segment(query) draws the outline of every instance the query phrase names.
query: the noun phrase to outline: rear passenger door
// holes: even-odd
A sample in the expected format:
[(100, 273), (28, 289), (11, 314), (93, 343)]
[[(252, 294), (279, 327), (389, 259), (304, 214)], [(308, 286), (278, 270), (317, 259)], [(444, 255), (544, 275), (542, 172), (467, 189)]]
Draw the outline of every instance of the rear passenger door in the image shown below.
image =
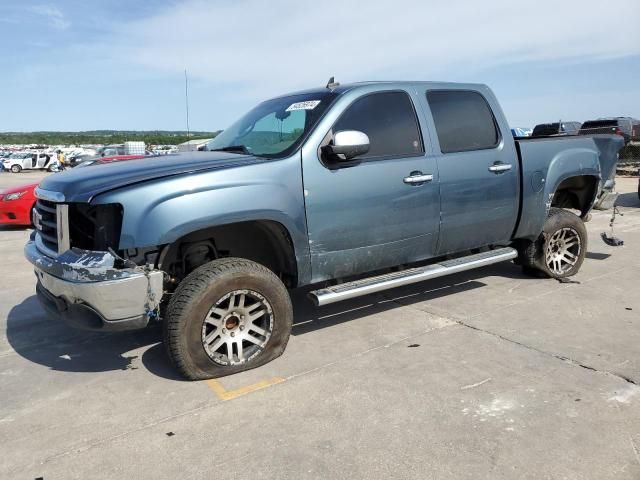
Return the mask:
[(493, 112), (486, 98), (477, 90), (427, 90), (426, 96), (435, 130), (436, 155), (440, 179), (441, 217), (440, 240), (437, 249), (438, 255), (457, 252), (472, 248), (509, 241), (517, 220), (519, 201), (519, 175), (515, 143), (511, 140), (509, 132), (501, 132)]

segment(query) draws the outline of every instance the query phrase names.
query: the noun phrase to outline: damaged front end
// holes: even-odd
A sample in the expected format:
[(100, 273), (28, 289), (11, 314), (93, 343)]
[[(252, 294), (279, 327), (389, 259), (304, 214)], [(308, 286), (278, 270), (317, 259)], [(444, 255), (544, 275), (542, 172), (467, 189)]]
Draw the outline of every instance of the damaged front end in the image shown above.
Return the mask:
[(25, 256), (34, 266), (38, 283), (36, 289), (39, 300), (47, 312), (77, 327), (94, 330), (106, 330), (117, 331), (144, 328), (150, 320), (157, 316), (163, 291), (163, 273), (159, 270), (150, 270), (145, 267), (125, 268), (115, 268), (116, 259), (111, 253), (81, 250), (73, 248), (55, 258), (51, 258), (43, 254), (37, 247), (35, 241), (29, 241), (25, 247)]
[(163, 272), (146, 266), (139, 266), (131, 262), (123, 262), (116, 252), (122, 217), (122, 208), (118, 205), (98, 205), (66, 204), (56, 193), (36, 189), (38, 199), (34, 216), (35, 231), (24, 249), (25, 257), (33, 264), (37, 280), (36, 292), (41, 303), (47, 312), (77, 327), (86, 329), (119, 331), (143, 328), (153, 319), (157, 318), (163, 293)]

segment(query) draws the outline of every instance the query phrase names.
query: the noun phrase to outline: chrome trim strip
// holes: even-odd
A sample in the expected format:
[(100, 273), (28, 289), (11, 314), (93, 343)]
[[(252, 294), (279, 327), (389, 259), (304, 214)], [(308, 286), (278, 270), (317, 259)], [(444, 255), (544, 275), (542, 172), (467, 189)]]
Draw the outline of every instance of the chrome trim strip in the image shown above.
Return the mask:
[(69, 206), (64, 204), (59, 204), (56, 206), (57, 210), (57, 216), (56, 214), (57, 226), (58, 254), (61, 254), (65, 252), (70, 249), (69, 223), (68, 216), (68, 210)]
[(491, 251), (451, 260), (444, 261), (439, 264), (435, 264), (363, 279), (352, 282), (310, 292), (309, 295), (317, 306), (321, 306), (381, 291), (451, 274), (473, 269), (516, 258), (518, 254), (516, 250), (510, 247), (506, 247)]
[(56, 203), (60, 203), (65, 201), (65, 197), (63, 193), (45, 190), (38, 187), (35, 190), (35, 196), (40, 199)]

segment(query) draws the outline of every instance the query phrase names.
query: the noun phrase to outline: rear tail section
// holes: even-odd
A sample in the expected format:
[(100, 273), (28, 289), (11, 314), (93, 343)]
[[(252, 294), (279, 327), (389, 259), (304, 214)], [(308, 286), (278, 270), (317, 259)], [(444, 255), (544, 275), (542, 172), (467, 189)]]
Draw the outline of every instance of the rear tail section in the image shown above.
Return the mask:
[(609, 180), (613, 180), (615, 176), (618, 159), (618, 153), (624, 146), (624, 139), (620, 136), (600, 135), (593, 135), (593, 139), (599, 151), (602, 176), (602, 181), (603, 183)]
[(606, 210), (613, 207), (617, 198), (617, 194), (615, 191), (615, 179), (618, 160), (619, 152), (624, 146), (625, 142), (623, 136), (618, 136), (604, 135), (600, 136), (596, 135), (593, 139), (599, 151), (599, 157), (602, 176), (598, 196), (593, 208), (600, 210)]

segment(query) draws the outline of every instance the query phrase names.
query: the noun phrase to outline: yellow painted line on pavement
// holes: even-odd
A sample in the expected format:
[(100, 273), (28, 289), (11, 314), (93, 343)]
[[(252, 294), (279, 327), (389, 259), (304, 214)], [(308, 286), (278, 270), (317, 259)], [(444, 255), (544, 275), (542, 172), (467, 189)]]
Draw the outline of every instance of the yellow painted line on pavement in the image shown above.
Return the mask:
[(218, 397), (220, 399), (224, 401), (231, 400), (247, 394), (253, 392), (284, 382), (286, 378), (280, 377), (273, 377), (273, 378), (265, 380), (252, 384), (233, 390), (226, 390), (216, 379), (207, 380), (206, 382), (209, 387)]

